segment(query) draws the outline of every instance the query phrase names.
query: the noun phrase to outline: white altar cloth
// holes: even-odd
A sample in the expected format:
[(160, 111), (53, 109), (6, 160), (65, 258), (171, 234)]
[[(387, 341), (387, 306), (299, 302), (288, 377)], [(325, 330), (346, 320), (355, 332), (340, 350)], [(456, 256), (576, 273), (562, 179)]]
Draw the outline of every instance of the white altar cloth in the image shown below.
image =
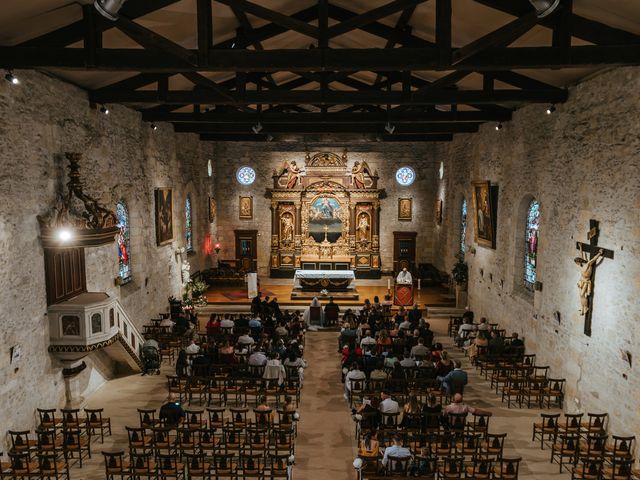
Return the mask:
[(294, 276), (294, 288), (301, 288), (300, 279), (320, 279), (324, 278), (337, 279), (349, 279), (350, 282), (347, 288), (352, 288), (355, 281), (355, 273), (351, 270), (296, 270)]

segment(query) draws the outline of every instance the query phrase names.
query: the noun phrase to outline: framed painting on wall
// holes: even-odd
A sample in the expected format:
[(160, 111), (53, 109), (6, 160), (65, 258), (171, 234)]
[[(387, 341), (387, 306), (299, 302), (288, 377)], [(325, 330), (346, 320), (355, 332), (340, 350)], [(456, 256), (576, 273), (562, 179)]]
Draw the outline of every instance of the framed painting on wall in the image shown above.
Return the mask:
[(403, 221), (412, 221), (412, 198), (399, 198), (398, 201), (398, 220)]
[(443, 201), (442, 199), (438, 199), (436, 203), (436, 214), (435, 212), (436, 217), (436, 221), (437, 225), (441, 225), (442, 224), (443, 210)]
[(171, 242), (173, 239), (173, 220), (172, 216), (173, 212), (172, 199), (172, 188), (157, 188), (155, 191), (155, 209), (157, 245), (164, 245)]
[(214, 222), (216, 214), (216, 202), (214, 198), (213, 197), (209, 197), (209, 222), (212, 223)]
[(239, 219), (253, 219), (253, 196), (239, 196)]
[(475, 236), (476, 242), (480, 245), (495, 249), (495, 221), (491, 186), (489, 181), (483, 181), (474, 183), (475, 224)]

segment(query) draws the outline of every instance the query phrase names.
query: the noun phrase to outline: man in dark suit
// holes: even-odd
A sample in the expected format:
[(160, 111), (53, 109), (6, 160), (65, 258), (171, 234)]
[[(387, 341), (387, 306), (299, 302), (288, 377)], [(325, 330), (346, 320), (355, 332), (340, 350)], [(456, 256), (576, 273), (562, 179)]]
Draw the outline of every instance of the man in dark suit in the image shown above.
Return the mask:
[(324, 309), (325, 325), (329, 325), (328, 326), (337, 324), (340, 310), (339, 306), (334, 302), (333, 297), (329, 297), (329, 303), (326, 304)]
[(466, 372), (461, 369), (461, 364), (458, 360), (453, 360), (454, 369), (445, 376), (444, 377), (438, 376), (437, 379), (442, 382), (442, 387), (448, 395), (452, 395), (456, 393), (462, 394), (464, 390), (464, 386), (468, 383), (468, 376)]

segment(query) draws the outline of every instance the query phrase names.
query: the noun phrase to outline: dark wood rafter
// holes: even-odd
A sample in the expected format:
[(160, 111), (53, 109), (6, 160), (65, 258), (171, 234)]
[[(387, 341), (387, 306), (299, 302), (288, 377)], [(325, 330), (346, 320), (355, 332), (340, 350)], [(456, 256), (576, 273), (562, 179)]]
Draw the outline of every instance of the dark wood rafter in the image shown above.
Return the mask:
[[(383, 142), (447, 142), (453, 139), (453, 134), (421, 134), (399, 135), (367, 134), (368, 135), (346, 133), (342, 135), (338, 134), (332, 134), (332, 138), (340, 139), (342, 136), (346, 142), (355, 138), (361, 139), (365, 138), (372, 140)], [(226, 142), (267, 142), (274, 139), (272, 135), (268, 133), (262, 134), (255, 134), (251, 133), (245, 134), (213, 134), (210, 133), (206, 134), (200, 134), (201, 141)]]
[[(266, 8), (254, 0), (196, 0), (197, 16), (195, 31), (197, 49), (186, 48), (139, 24), (136, 19), (173, 4), (179, 0), (127, 0), (116, 22), (106, 20), (89, 4), (82, 6), (82, 19), (67, 26), (12, 47), (0, 46), (0, 68), (42, 68), (135, 72), (134, 76), (89, 92), (91, 101), (98, 103), (125, 103), (142, 110), (144, 120), (173, 122), (177, 131), (200, 133), (202, 139), (269, 139), (264, 135), (251, 135), (250, 129), (258, 117), (272, 135), (325, 133), (372, 134), (384, 141), (434, 141), (450, 138), (453, 133), (476, 132), (481, 122), (509, 120), (512, 109), (527, 103), (560, 103), (567, 99), (567, 91), (513, 70), (581, 68), (640, 65), (640, 36), (575, 14), (572, 0), (563, 0), (559, 9), (547, 18), (538, 19), (528, 0), (474, 0), (480, 4), (515, 17), (511, 22), (465, 45), (453, 45), (452, 0), (435, 0), (435, 37), (433, 42), (414, 35), (410, 23), (417, 6), (429, 0), (390, 0), (384, 5), (358, 13), (323, 0), (290, 15)], [(235, 36), (214, 45), (213, 2), (230, 7), (239, 24)], [(385, 40), (383, 48), (358, 49), (332, 48), (332, 39), (357, 29)], [(312, 39), (308, 49), (264, 49), (262, 42), (292, 30)], [(537, 24), (552, 30), (551, 46), (515, 47), (509, 46)], [(103, 32), (115, 27), (144, 48), (103, 48)], [(457, 84), (473, 72), (482, 75), (481, 90), (464, 89)], [(170, 78), (181, 75), (194, 85), (190, 89), (170, 89)], [(388, 120), (398, 125), (394, 135), (387, 135), (382, 127)], [(211, 79), (207, 72), (227, 72), (224, 81)], [(288, 71), (288, 79), (278, 84), (272, 74)], [(249, 16), (270, 22), (254, 29)], [(400, 13), (393, 26), (379, 20)], [(572, 46), (572, 37), (594, 44)], [(376, 74), (372, 83), (363, 72)], [(436, 72), (430, 81), (424, 72)], [(501, 89), (500, 83), (516, 88)], [(68, 47), (82, 41), (82, 47)]]

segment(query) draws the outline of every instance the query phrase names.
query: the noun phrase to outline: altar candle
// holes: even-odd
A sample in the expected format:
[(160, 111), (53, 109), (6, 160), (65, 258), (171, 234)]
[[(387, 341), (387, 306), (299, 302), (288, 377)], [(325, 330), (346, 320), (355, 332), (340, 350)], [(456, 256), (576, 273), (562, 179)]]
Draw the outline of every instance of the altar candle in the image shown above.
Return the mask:
[(418, 279), (418, 290), (421, 290), (421, 279)]
[(388, 290), (390, 290), (390, 279), (388, 279)]

